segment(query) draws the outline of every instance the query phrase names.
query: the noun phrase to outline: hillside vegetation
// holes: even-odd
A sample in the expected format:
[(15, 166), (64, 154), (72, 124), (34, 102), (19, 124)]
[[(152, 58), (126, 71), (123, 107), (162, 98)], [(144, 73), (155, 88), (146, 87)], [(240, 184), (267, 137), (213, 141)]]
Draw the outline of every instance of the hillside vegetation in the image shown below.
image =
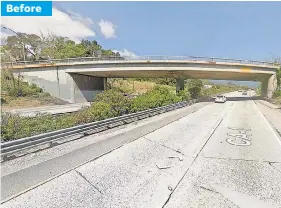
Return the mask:
[[(115, 85), (110, 89), (99, 94), (95, 97), (91, 106), (74, 113), (55, 116), (42, 114), (37, 116), (38, 117), (26, 118), (8, 113), (2, 113), (1, 127), (2, 127), (1, 135), (4, 141), (12, 140), (47, 132), (70, 127), (81, 124), (102, 120), (107, 118), (119, 116), (125, 114), (132, 113), (175, 103), (191, 99), (191, 93), (198, 95), (195, 98), (213, 95), (219, 93), (232, 91), (239, 88), (234, 86), (215, 86), (210, 89), (203, 89), (201, 84), (199, 91), (193, 92), (195, 86), (191, 85), (176, 95), (174, 87), (166, 85), (161, 85), (150, 82), (144, 81), (142, 86), (142, 81), (136, 81), (135, 90), (130, 89), (132, 80), (118, 80), (118, 87)], [(199, 79), (196, 83), (200, 83)]]
[(277, 72), (277, 84), (278, 90), (274, 92), (273, 97), (273, 101), (274, 103), (280, 105), (281, 107), (281, 66)]
[[(2, 117), (1, 122), (1, 136), (4, 141), (12, 140), (82, 124), (131, 113), (158, 107), (192, 99), (200, 98), (216, 94), (240, 89), (242, 87), (217, 85), (205, 90), (202, 80), (185, 80), (185, 90), (176, 93), (176, 80), (172, 78), (140, 78), (138, 79), (108, 79), (109, 89), (99, 94), (95, 97), (91, 106), (74, 113), (56, 116), (48, 115), (41, 115), (31, 118), (26, 118), (8, 113), (1, 112)], [(35, 107), (30, 105), (36, 101), (38, 105), (45, 104), (63, 104), (64, 102), (52, 97), (34, 84), (30, 85), (24, 81), (21, 77), (15, 78), (6, 67), (3, 63), (7, 61), (25, 60), (23, 54), (19, 49), (23, 41), (31, 47), (25, 49), (25, 58), (28, 60), (35, 60), (53, 58), (69, 58), (83, 56), (120, 56), (120, 54), (112, 51), (103, 49), (96, 41), (83, 40), (78, 44), (64, 37), (56, 37), (51, 35), (47, 37), (41, 37), (30, 34), (21, 34), (18, 36), (9, 36), (4, 44), (1, 48), (3, 53), (2, 60), (2, 65), (5, 70), (1, 70), (1, 82), (2, 86), (1, 97), (1, 103), (2, 107), (24, 107), (22, 104), (29, 107)]]
[(25, 82), (20, 78), (16, 78), (12, 75), (8, 69), (3, 69), (5, 70), (1, 70), (1, 110), (7, 110), (21, 108), (27, 108), (43, 106), (56, 105), (66, 104), (67, 102), (51, 96), (49, 93), (45, 92), (40, 88), (34, 84), (30, 85), (26, 82)]
[[(35, 85), (29, 85), (25, 82), (24, 82), (22, 77), (17, 78), (13, 77), (9, 69), (5, 64), (5, 62), (21, 61), (25, 60), (28, 61), (55, 59), (82, 57), (113, 56), (120, 57), (120, 54), (104, 48), (96, 41), (82, 40), (79, 44), (65, 37), (60, 37), (52, 35), (44, 36), (40, 36), (33, 34), (18, 33), (18, 35), (8, 36), (5, 41), (2, 42), (1, 49), (1, 84), (2, 88), (1, 93), (1, 103), (2, 109), (27, 108), (53, 105), (66, 104), (67, 102), (61, 100), (53, 97), (43, 91)], [(18, 48), (22, 48), (22, 43), (30, 47), (25, 48), (24, 52)]]

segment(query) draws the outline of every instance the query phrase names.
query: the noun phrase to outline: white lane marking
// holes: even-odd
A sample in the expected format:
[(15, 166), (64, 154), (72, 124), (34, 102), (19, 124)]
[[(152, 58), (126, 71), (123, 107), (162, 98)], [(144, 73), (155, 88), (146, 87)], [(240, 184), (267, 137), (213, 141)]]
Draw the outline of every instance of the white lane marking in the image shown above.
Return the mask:
[(241, 143), (237, 143), (237, 140), (232, 138), (230, 138), (226, 140), (228, 143), (236, 146), (250, 146), (251, 144), (251, 142), (246, 140), (241, 140)]
[[(250, 146), (251, 144), (251, 139), (248, 137), (251, 135), (247, 135), (247, 132), (243, 130), (239, 130), (238, 129), (239, 133), (234, 133), (228, 134), (227, 132), (227, 136), (229, 136), (232, 138), (227, 138), (227, 142), (233, 145), (240, 146)], [(238, 142), (239, 141), (241, 142)]]
[(258, 108), (257, 104), (255, 103), (257, 102), (254, 102), (258, 112), (265, 122), (271, 131), (274, 136), (275, 134), (275, 139), (276, 137), (277, 141), (281, 147), (281, 139), (278, 134), (269, 122), (261, 112)]

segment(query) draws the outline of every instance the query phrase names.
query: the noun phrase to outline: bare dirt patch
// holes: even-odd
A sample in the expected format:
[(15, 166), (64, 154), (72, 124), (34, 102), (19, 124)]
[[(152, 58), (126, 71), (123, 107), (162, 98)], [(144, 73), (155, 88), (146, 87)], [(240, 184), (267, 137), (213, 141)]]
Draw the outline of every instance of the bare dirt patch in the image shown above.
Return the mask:
[(3, 95), (2, 93), (1, 98), (1, 106), (2, 110), (9, 110), (13, 109), (30, 108), (35, 107), (48, 106), (61, 105), (68, 104), (68, 102), (67, 102), (51, 96), (32, 96), (18, 97), (14, 97), (7, 95)]

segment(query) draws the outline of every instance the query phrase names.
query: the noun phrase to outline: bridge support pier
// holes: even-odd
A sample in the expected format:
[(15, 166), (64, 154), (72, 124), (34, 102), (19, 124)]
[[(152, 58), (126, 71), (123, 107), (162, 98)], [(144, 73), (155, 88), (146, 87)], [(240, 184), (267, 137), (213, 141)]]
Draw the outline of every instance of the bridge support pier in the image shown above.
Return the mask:
[(268, 79), (268, 77), (263, 80), (262, 82), (261, 93), (262, 97), (272, 98), (273, 94), (273, 93), (277, 88), (277, 78), (275, 73), (274, 75), (271, 75)]
[(176, 92), (179, 93), (179, 91), (184, 90), (184, 79), (180, 78), (177, 78), (176, 81)]
[(105, 90), (106, 90), (107, 86), (107, 78), (88, 76), (89, 75), (73, 74), (68, 74), (71, 76), (72, 80), (72, 85), (71, 89), (72, 93), (71, 99), (73, 103), (77, 103), (90, 102), (92, 101), (96, 94), (100, 93)]

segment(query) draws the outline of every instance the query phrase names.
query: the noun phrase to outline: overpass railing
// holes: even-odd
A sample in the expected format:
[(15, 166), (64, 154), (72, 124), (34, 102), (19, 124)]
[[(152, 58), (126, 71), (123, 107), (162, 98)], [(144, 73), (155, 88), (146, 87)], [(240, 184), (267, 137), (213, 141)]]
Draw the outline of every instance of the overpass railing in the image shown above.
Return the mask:
[(75, 58), (57, 59), (42, 60), (34, 61), (24, 61), (8, 62), (4, 63), (9, 66), (26, 65), (31, 65), (58, 64), (82, 62), (93, 62), (106, 61), (110, 62), (119, 61), (158, 61), (173, 61), (171, 60), (178, 61), (191, 61), (195, 62), (200, 61), (205, 61), (209, 63), (233, 63), (258, 65), (267, 66), (279, 66), (279, 64), (275, 62), (256, 61), (250, 60), (235, 59), (223, 58), (214, 57), (186, 56), (121, 56), (123, 57), (117, 56), (107, 56), (103, 57), (79, 57)]

